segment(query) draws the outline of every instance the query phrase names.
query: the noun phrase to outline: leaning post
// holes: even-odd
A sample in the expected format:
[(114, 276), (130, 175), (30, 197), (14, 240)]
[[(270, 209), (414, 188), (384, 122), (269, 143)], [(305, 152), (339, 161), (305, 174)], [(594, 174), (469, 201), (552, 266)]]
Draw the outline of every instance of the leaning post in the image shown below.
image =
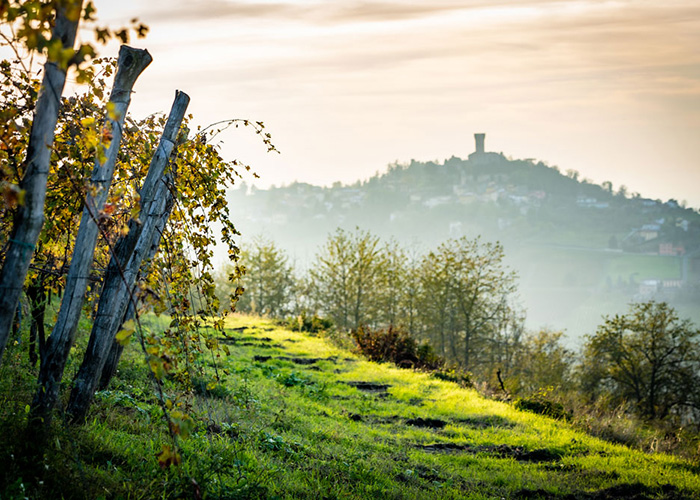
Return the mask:
[(104, 207), (112, 180), (123, 132), (123, 126), (130, 101), (133, 87), (137, 79), (153, 59), (147, 51), (126, 46), (121, 46), (119, 53), (116, 74), (109, 102), (113, 105), (112, 111), (105, 120), (105, 127), (111, 129), (112, 137), (104, 158), (96, 157), (95, 166), (91, 176), (68, 274), (63, 298), (56, 323), (47, 341), (45, 357), (41, 365), (38, 381), (39, 386), (32, 403), (30, 413), (30, 426), (40, 422), (47, 423), (50, 418), (50, 413), (58, 399), (60, 385), (68, 356), (74, 341), (84, 301), (99, 231), (96, 219)]

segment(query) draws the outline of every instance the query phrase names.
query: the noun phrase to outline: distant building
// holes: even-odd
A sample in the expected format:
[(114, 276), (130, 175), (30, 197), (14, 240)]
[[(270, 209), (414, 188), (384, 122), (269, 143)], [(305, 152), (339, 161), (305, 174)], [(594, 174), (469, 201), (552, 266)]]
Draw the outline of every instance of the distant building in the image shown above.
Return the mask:
[(497, 163), (505, 160), (505, 157), (501, 153), (487, 152), (485, 150), (485, 133), (474, 133), (475, 143), (475, 152), (469, 155), (469, 161), (478, 164), (482, 164)]
[(485, 152), (485, 133), (475, 133), (474, 136), (475, 137), (476, 149), (475, 153), (480, 154), (484, 154)]
[(452, 196), (437, 196), (429, 199), (423, 202), (423, 205), (430, 208), (434, 208), (434, 207), (447, 204), (452, 201)]
[(675, 279), (677, 280), (664, 280), (662, 281), (662, 285), (663, 289), (678, 289), (682, 288), (683, 284), (683, 281), (679, 279)]
[(659, 225), (655, 224), (647, 224), (642, 226), (638, 233), (640, 237), (647, 241), (657, 238), (661, 229)]
[(647, 298), (652, 296), (656, 294), (659, 290), (662, 284), (660, 280), (653, 280), (645, 280), (639, 284), (638, 295), (643, 298)]
[(672, 243), (659, 243), (659, 255), (666, 256), (683, 256), (685, 253), (685, 247), (682, 245), (676, 246)]

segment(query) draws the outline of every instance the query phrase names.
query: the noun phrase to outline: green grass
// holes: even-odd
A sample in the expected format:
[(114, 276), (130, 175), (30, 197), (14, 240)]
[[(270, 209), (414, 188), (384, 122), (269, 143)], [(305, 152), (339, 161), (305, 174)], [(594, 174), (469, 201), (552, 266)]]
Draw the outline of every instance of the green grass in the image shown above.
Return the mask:
[[(566, 287), (570, 288), (605, 287), (618, 284), (618, 280), (623, 280), (627, 285), (632, 277), (636, 283), (646, 280), (676, 280), (681, 278), (681, 258), (671, 256), (647, 255), (616, 252), (596, 249), (543, 247), (531, 247), (523, 250), (521, 255), (514, 260), (521, 271), (522, 279), (547, 288)], [(534, 282), (532, 277), (537, 277)]]
[(618, 254), (614, 257), (607, 260), (607, 275), (611, 277), (615, 282), (618, 278), (627, 279), (634, 274), (637, 281), (648, 279), (666, 279), (675, 280), (681, 278), (681, 258), (670, 256), (622, 254)]
[[(155, 456), (169, 442), (160, 412), (147, 383), (140, 353), (131, 345), (110, 390), (99, 395), (86, 426), (66, 429), (57, 423), (46, 451), (38, 456), (21, 456), (24, 407), (30, 394), (31, 374), (20, 375), (26, 371), (17, 348), (7, 352), (0, 375), (5, 423), (0, 450), (0, 498), (61, 498), (116, 498), (197, 498), (224, 498), (405, 499), (576, 498), (598, 499), (619, 498), (652, 499), (691, 498), (700, 496), (698, 465), (664, 454), (646, 454), (590, 437), (567, 424), (513, 408), (511, 404), (485, 399), (473, 391), (419, 372), (368, 362), (324, 339), (288, 331), (263, 320), (237, 316), (228, 322), (230, 355), (219, 359), (217, 369), (229, 372), (222, 385), (208, 390), (202, 384), (196, 394), (174, 400), (197, 422), (193, 433), (181, 442), (182, 465), (161, 469)], [(166, 392), (175, 399), (175, 387), (166, 386)], [(367, 384), (376, 384), (374, 391), (368, 391)]]

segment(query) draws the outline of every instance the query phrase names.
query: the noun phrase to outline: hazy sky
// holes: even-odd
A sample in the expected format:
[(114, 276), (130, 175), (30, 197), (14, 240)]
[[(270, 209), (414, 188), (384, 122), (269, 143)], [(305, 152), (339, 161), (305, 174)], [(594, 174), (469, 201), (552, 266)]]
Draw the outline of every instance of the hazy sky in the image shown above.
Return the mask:
[(282, 184), (297, 180), (320, 184), (365, 179), (395, 161), (440, 160), (454, 156), (465, 157), (474, 150), (473, 132), (486, 132), (486, 148), (517, 158), (537, 158), (565, 170), (574, 169), (596, 182), (607, 180), (653, 198), (687, 200), (691, 206), (700, 207), (700, 3), (696, 0), (559, 1), (555, 0), (442, 0), (415, 2), (381, 1), (247, 0), (97, 0), (99, 18), (114, 27), (136, 15), (152, 28), (148, 38), (133, 43), (149, 49), (155, 60), (138, 82), (131, 109), (138, 115), (168, 110), (177, 87), (192, 96), (191, 110), (200, 124), (237, 117), (264, 121), (282, 155), (267, 155), (253, 135), (239, 131), (224, 134), (226, 155), (252, 164), (263, 178), (256, 185)]

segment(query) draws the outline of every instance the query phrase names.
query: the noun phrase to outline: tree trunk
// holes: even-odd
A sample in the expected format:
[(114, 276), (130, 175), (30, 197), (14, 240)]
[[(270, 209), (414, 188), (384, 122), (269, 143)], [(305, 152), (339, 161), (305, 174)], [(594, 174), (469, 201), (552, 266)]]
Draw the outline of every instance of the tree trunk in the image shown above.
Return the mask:
[(108, 117), (105, 124), (111, 127), (112, 139), (106, 152), (106, 156), (103, 164), (96, 160), (90, 183), (94, 189), (89, 189), (86, 195), (85, 204), (66, 281), (66, 286), (57, 321), (47, 342), (45, 356), (39, 374), (39, 387), (32, 403), (30, 415), (30, 422), (48, 421), (49, 415), (58, 398), (59, 388), (68, 355), (73, 343), (81, 313), (99, 232), (95, 219), (104, 206), (112, 179), (122, 136), (122, 129), (135, 81), (152, 60), (150, 54), (145, 50), (122, 46), (119, 53), (118, 67), (110, 99), (114, 106), (115, 121)]
[(141, 209), (138, 218), (142, 223), (132, 220), (129, 224), (129, 232), (117, 244), (106, 273), (96, 315), (84, 359), (76, 376), (67, 409), (70, 419), (77, 422), (83, 421), (91, 402), (112, 343), (133, 297), (134, 286), (140, 266), (151, 247), (158, 222), (167, 208), (168, 200), (172, 195), (163, 173), (174, 148), (178, 132), (189, 102), (189, 97), (184, 93), (178, 91), (161, 139), (150, 164), (148, 173), (141, 190)]
[[(25, 172), (19, 186), (25, 193), (25, 203), (19, 207), (16, 213), (4, 263), (0, 272), (0, 361), (6, 346), (12, 326), (13, 319), (35, 247), (44, 221), (43, 215), (50, 159), (61, 96), (64, 89), (66, 78), (66, 70), (50, 60), (44, 66), (44, 75), (35, 109), (27, 152)], [(64, 48), (73, 48), (75, 41), (79, 20), (72, 21), (66, 18), (66, 8), (58, 8), (52, 36), (52, 40), (61, 39)], [(74, 0), (81, 5), (82, 0)]]

